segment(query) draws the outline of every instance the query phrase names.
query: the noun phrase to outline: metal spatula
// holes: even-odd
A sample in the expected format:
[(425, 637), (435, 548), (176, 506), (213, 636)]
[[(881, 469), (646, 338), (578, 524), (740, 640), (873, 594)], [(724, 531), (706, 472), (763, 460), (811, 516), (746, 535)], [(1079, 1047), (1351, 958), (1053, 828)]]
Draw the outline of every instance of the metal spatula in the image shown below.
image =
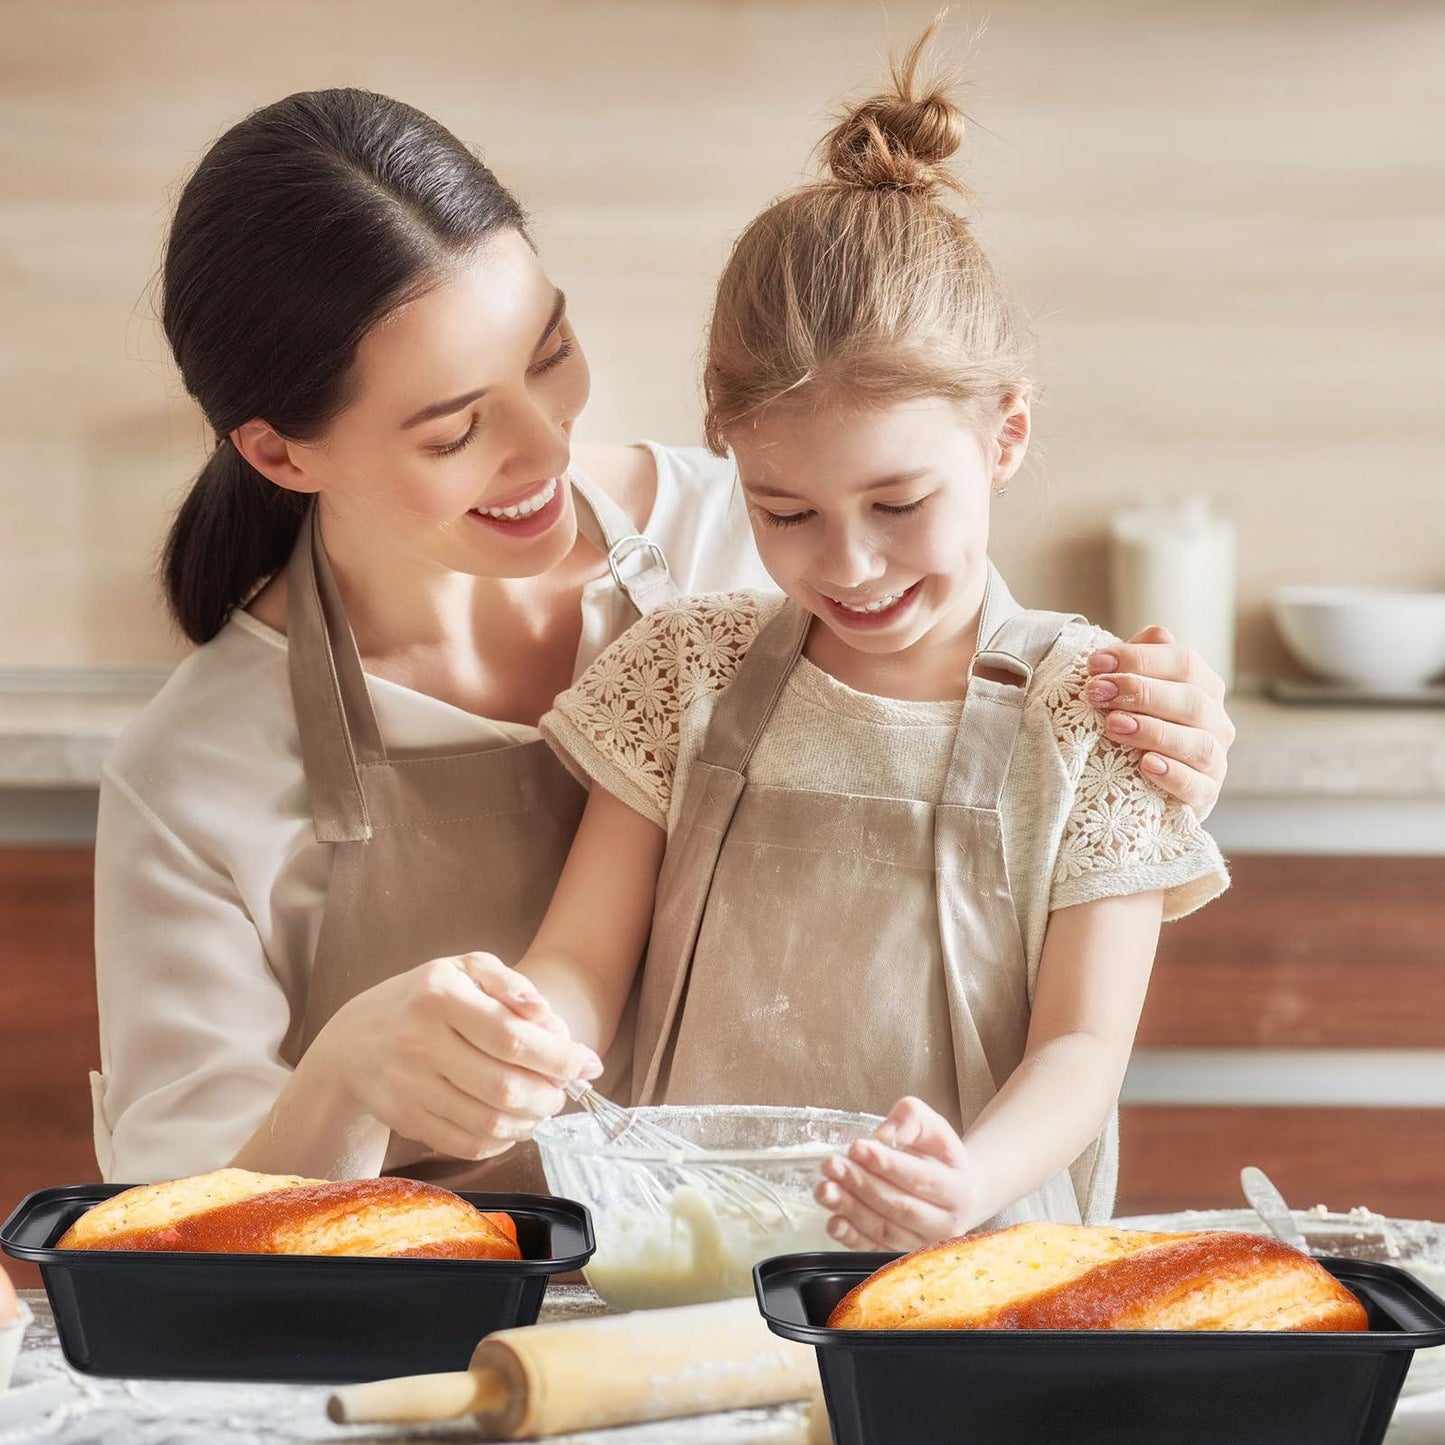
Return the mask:
[(1264, 1171), (1254, 1166), (1246, 1166), (1241, 1170), (1240, 1179), (1245, 1198), (1271, 1232), (1283, 1242), (1304, 1253), (1311, 1253), (1310, 1248), (1289, 1207), (1281, 1193)]
[[(1241, 1170), (1241, 1185), (1246, 1199), (1270, 1231), (1279, 1239), (1302, 1252), (1384, 1262), (1400, 1259), (1400, 1242), (1384, 1218), (1364, 1209), (1352, 1211), (1348, 1217), (1332, 1216), (1328, 1224), (1322, 1224), (1328, 1242), (1320, 1250), (1311, 1247), (1281, 1192), (1260, 1168), (1247, 1166)], [(1349, 1237), (1329, 1238), (1343, 1228)]]

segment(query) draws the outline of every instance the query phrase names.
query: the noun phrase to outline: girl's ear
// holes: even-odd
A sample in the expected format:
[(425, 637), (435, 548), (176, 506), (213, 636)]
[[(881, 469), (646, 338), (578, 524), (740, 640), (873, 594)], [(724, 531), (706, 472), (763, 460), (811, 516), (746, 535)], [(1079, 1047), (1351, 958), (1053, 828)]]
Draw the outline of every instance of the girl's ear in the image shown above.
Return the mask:
[(994, 436), (995, 456), (992, 479), (995, 493), (1004, 490), (1021, 465), (1026, 452), (1031, 433), (1030, 386), (1025, 382), (1008, 394), (1003, 400)]
[(293, 492), (313, 494), (321, 490), (321, 480), (311, 471), (309, 450), (288, 441), (261, 419), (253, 419), (234, 429), (229, 435), (232, 444), (251, 467), (276, 485)]

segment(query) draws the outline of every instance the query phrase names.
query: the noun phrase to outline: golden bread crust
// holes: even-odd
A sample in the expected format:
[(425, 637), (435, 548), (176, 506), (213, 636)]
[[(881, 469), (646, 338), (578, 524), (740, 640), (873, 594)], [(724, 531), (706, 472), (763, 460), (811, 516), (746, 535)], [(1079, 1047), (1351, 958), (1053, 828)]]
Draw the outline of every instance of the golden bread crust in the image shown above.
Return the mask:
[(222, 1170), (204, 1175), (140, 1186), (101, 1202), (76, 1220), (59, 1241), (57, 1248), (426, 1258), (521, 1259), (514, 1223), (507, 1215), (486, 1215), (452, 1192), (417, 1180), (390, 1177), (332, 1181), (260, 1174), (241, 1170)]
[(853, 1329), (1041, 1329), (1363, 1331), (1369, 1326), (1363, 1305), (1316, 1261), (1272, 1238), (1220, 1231), (1174, 1234), (1039, 1222), (949, 1240), (887, 1264), (845, 1296), (828, 1318), (829, 1327)]

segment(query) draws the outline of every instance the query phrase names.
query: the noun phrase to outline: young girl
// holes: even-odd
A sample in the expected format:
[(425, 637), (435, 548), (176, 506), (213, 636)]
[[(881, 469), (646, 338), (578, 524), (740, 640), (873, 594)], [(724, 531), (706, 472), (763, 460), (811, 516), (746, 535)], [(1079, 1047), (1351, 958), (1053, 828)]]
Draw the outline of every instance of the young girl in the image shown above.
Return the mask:
[[(520, 967), (578, 1038), (636, 1037), (630, 1082), (610, 1071), (598, 1086), (635, 1102), (763, 1102), (877, 1111), (904, 1095), (874, 1139), (829, 1162), (818, 1192), (836, 1239), (852, 1247), (908, 1248), (992, 1221), (1107, 1219), (1115, 1196), (1117, 1099), (1162, 921), (1196, 909), (1228, 885), (1221, 856), (1192, 813), (1142, 779), (1088, 704), (1089, 656), (1106, 638), (1080, 618), (1020, 608), (987, 558), (990, 505), (1020, 467), (1030, 435), (1029, 382), (1001, 289), (967, 222), (941, 202), (964, 120), (942, 91), (915, 83), (923, 36), (886, 92), (857, 107), (826, 140), (828, 177), (774, 203), (743, 232), (719, 283), (706, 364), (707, 433), (715, 452), (733, 452), (763, 563), (783, 592), (689, 598), (656, 611), (618, 639), (542, 721), (543, 733), (592, 791), (546, 921)], [(640, 988), (624, 1022), (634, 963), (650, 934)]]

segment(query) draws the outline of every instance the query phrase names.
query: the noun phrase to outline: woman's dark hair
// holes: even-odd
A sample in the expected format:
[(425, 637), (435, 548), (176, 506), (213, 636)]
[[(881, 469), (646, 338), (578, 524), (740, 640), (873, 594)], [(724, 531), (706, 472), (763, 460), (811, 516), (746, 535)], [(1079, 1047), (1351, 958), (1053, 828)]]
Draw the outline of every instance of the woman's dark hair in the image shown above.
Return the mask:
[(187, 390), (198, 402), (219, 442), (176, 514), (165, 545), (162, 572), (170, 610), (187, 637), (201, 644), (216, 635), (233, 609), (287, 561), (309, 499), (274, 485), (251, 467), (227, 439), (230, 430), (257, 417), (291, 440), (314, 440), (350, 398), (351, 367), (359, 341), (380, 319), (433, 285), (447, 264), (507, 227), (525, 233), (525, 216), (515, 198), (455, 136), (425, 114), (387, 97), (354, 88), (297, 93), (249, 115), (215, 141), (183, 189), (169, 235), (163, 270), (162, 323)]

